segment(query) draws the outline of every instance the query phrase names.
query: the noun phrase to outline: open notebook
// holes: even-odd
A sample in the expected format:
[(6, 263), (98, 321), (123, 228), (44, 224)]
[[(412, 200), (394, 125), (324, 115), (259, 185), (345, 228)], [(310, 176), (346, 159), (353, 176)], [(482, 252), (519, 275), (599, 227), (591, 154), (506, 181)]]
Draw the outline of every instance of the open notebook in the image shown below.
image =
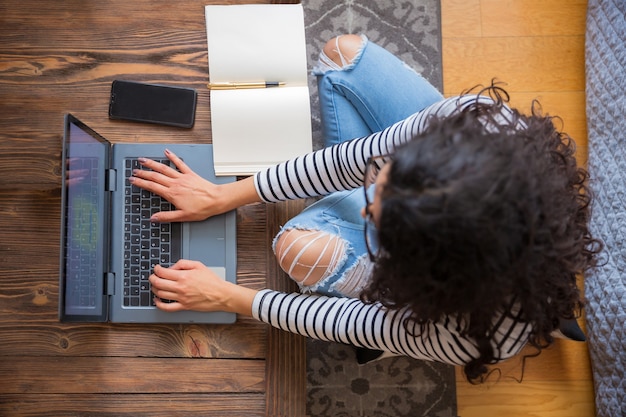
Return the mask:
[(257, 5), (211, 5), (205, 7), (208, 47), (209, 75), (211, 84), (227, 83), (272, 82), (285, 83), (280, 87), (235, 89), (211, 89), (210, 97), (211, 109), (212, 138), (216, 175), (250, 175), (262, 169), (311, 151), (312, 147), (309, 91), (307, 83), (307, 74), (303, 9), (301, 4), (261, 4)]

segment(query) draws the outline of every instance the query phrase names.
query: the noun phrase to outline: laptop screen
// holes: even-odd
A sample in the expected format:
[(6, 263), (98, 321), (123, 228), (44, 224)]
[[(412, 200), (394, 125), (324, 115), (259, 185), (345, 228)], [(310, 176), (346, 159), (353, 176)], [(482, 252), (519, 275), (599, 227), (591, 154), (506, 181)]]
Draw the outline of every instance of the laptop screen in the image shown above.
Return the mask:
[(87, 316), (83, 319), (98, 321), (105, 319), (107, 310), (104, 281), (105, 267), (108, 254), (108, 248), (106, 236), (108, 203), (107, 194), (105, 190), (109, 148), (109, 144), (90, 129), (68, 114), (66, 123), (63, 153), (63, 196), (61, 278), (64, 308), (62, 316)]

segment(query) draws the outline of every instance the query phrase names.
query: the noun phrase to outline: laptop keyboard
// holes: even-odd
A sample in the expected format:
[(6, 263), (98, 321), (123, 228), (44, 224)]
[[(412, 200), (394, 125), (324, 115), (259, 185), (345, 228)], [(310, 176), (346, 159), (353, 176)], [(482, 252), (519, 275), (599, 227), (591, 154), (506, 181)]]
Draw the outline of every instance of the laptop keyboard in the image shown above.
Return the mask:
[[(156, 212), (173, 210), (174, 206), (165, 200), (147, 191), (130, 184), (128, 180), (134, 169), (145, 169), (139, 163), (137, 159), (125, 159), (125, 173), (124, 256), (123, 286), (124, 290), (123, 305), (129, 307), (154, 306), (153, 297), (148, 279), (155, 265), (169, 266), (175, 263), (181, 256), (180, 240), (182, 223), (152, 223), (149, 218)], [(169, 165), (169, 159), (155, 159), (159, 162)]]

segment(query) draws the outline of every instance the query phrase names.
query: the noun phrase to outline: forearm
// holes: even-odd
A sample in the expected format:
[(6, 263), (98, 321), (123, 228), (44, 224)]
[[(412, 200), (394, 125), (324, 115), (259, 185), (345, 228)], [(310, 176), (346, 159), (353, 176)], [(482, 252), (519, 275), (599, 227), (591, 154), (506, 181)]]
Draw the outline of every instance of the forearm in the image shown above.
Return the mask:
[(250, 317), (252, 316), (252, 307), (254, 299), (258, 292), (258, 291), (235, 284), (232, 285), (228, 292), (226, 297), (223, 302), (225, 311), (233, 312), (242, 315)]
[(290, 294), (267, 290), (263, 290), (258, 293), (253, 301), (252, 310), (253, 317), (274, 327), (312, 338), (372, 348), (386, 348), (375, 342), (384, 343), (379, 337), (371, 334), (364, 335), (362, 331), (368, 332), (372, 330), (372, 325), (363, 325), (372, 321), (380, 325), (385, 315), (377, 306), (365, 305), (358, 299), (322, 296), (315, 294)]
[(459, 333), (460, 328), (454, 319), (444, 320), (440, 323), (429, 322), (423, 327), (412, 321), (408, 331), (404, 321), (410, 314), (409, 309), (389, 310), (379, 305), (365, 304), (357, 299), (329, 297), (312, 294), (287, 294), (263, 289), (255, 296), (252, 306), (252, 317), (280, 329), (320, 340), (331, 341), (406, 355), (417, 359), (430, 360), (457, 365), (466, 363), (479, 354), (473, 342)]
[(242, 206), (257, 202), (262, 202), (262, 200), (258, 194), (254, 182), (254, 177), (251, 176), (244, 179), (237, 181), (220, 185), (220, 200), (222, 203), (222, 207), (220, 208), (220, 212), (227, 212)]

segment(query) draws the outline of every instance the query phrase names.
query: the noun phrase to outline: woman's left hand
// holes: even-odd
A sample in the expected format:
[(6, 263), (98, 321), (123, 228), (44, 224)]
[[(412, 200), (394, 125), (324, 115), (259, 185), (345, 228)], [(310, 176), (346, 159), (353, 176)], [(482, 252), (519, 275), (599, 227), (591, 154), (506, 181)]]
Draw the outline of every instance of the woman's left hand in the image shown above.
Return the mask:
[[(252, 304), (256, 291), (225, 281), (211, 270), (200, 262), (187, 260), (181, 260), (169, 268), (156, 265), (154, 272), (150, 277), (150, 281), (155, 298), (155, 304), (159, 309), (170, 312), (186, 310), (205, 311), (220, 311), (233, 312), (250, 316), (252, 309)], [(161, 300), (170, 300), (176, 302), (165, 302)]]

